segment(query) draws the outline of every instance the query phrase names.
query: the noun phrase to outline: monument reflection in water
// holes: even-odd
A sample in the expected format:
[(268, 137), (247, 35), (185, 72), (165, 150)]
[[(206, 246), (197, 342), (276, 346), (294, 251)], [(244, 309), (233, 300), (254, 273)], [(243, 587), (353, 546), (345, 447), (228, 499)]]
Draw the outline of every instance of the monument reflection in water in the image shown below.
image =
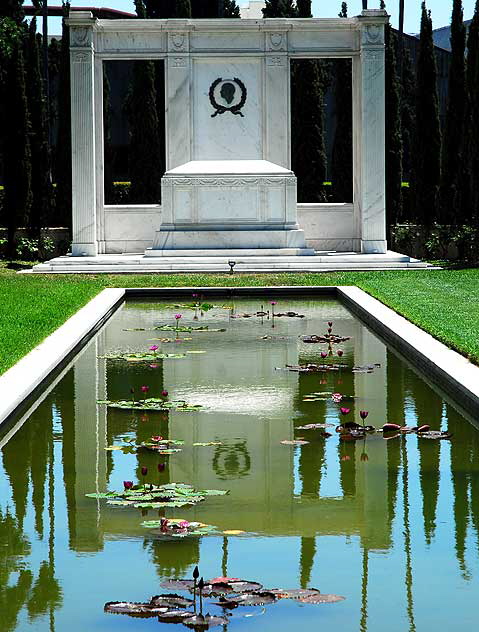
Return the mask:
[[(160, 578), (188, 576), (197, 563), (205, 577), (220, 575), (244, 576), (272, 587), (312, 587), (346, 596), (345, 602), (322, 606), (300, 606), (293, 602), (280, 602), (261, 617), (247, 620), (248, 630), (285, 630), (295, 624), (309, 630), (321, 623), (343, 630), (392, 630), (461, 629), (478, 621), (472, 596), (478, 589), (479, 471), (479, 435), (473, 427), (343, 307), (331, 300), (295, 302), (284, 298), (277, 307), (305, 313), (305, 319), (264, 319), (231, 319), (229, 309), (213, 309), (201, 322), (227, 331), (179, 334), (192, 340), (162, 345), (165, 352), (206, 351), (156, 363), (154, 368), (98, 358), (119, 349), (145, 350), (154, 338), (171, 336), (166, 332), (124, 330), (173, 322), (174, 305), (132, 302), (126, 304), (90, 344), (29, 419), (9, 438), (1, 440), (0, 519), (0, 614), (2, 631), (27, 630), (159, 629), (157, 620), (137, 620), (102, 614), (104, 601), (124, 599), (140, 602), (159, 592)], [(142, 480), (141, 467), (147, 466), (150, 482), (185, 481), (201, 488), (230, 489), (230, 496), (208, 499), (196, 507), (165, 511), (166, 515), (200, 520), (224, 530), (239, 529), (247, 532), (240, 536), (216, 536), (170, 541), (160, 540), (139, 524), (158, 515), (152, 510), (146, 516), (85, 497), (85, 493), (123, 488), (123, 480)], [(448, 429), (455, 434), (450, 442), (421, 441), (414, 435), (386, 441), (379, 434), (363, 442), (339, 443), (336, 434), (324, 441), (317, 430), (295, 430), (306, 423), (338, 423), (339, 407), (330, 400), (304, 402), (305, 395), (322, 391), (354, 395), (349, 416), (359, 420), (359, 409), (369, 410), (368, 422), (378, 427), (386, 421), (410, 424), (429, 423), (433, 429)], [(381, 363), (374, 373), (297, 374), (284, 370), (285, 365), (319, 361), (322, 345), (305, 345), (298, 336), (324, 332), (327, 320), (334, 320), (334, 332), (352, 337), (344, 346), (343, 360), (348, 366)], [(97, 406), (97, 399), (127, 398), (132, 387), (138, 392), (146, 384), (153, 396), (166, 389), (172, 397), (205, 406), (199, 413), (133, 413)], [(128, 454), (104, 449), (126, 435), (140, 442), (156, 434), (186, 441), (181, 453), (163, 457), (148, 453)], [(236, 312), (254, 312), (261, 307), (257, 300), (236, 303)], [(310, 443), (301, 447), (282, 445), (279, 441), (304, 436)], [(221, 446), (193, 447), (193, 442), (221, 441)], [(192, 312), (183, 311), (182, 323), (194, 324)], [(231, 620), (229, 629), (244, 627), (246, 621)], [(158, 462), (167, 464), (159, 473)]]

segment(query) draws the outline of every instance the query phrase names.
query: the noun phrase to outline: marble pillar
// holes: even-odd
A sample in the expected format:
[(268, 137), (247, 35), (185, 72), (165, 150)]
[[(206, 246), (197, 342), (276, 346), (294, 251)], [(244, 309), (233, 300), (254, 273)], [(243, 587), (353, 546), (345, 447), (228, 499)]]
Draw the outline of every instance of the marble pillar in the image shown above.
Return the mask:
[(360, 23), (360, 57), (356, 61), (354, 66), (357, 73), (354, 98), (356, 102), (357, 116), (352, 124), (357, 126), (355, 137), (359, 146), (355, 156), (355, 172), (358, 185), (356, 191), (360, 225), (361, 252), (369, 254), (382, 254), (387, 252), (386, 233), (385, 159), (385, 67), (384, 26), (388, 19), (386, 11), (364, 10), (358, 19)]
[[(72, 256), (96, 256), (98, 251), (96, 216), (96, 153), (95, 133), (96, 129), (95, 110), (93, 26), (95, 22), (90, 12), (76, 11), (69, 18), (70, 31), (71, 69), (72, 165), (72, 225), (73, 233)], [(102, 92), (96, 99), (102, 99)]]

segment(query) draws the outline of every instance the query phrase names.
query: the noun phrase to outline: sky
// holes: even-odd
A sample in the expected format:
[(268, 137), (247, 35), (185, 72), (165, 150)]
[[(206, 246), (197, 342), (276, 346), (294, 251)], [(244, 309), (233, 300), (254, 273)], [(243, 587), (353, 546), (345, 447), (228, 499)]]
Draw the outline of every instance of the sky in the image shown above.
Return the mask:
[[(452, 0), (427, 0), (427, 6), (431, 10), (433, 22), (433, 28), (449, 25), (452, 11)], [(106, 7), (134, 13), (134, 0), (71, 0), (71, 6), (91, 6)], [(405, 31), (410, 34), (419, 32), (421, 0), (405, 0)], [(336, 17), (340, 10), (341, 0), (312, 0), (313, 12), (314, 17)], [(386, 7), (391, 16), (392, 25), (398, 27), (398, 12), (399, 0), (386, 0)], [(362, 0), (348, 0), (348, 12), (350, 16), (360, 14), (362, 6)], [(464, 14), (464, 19), (471, 19), (474, 11), (475, 0), (463, 0)], [(61, 33), (61, 23), (60, 19), (51, 18), (49, 27), (51, 35)], [(379, 8), (379, 0), (369, 0), (368, 4), (369, 8)], [(48, 0), (50, 5), (59, 5), (62, 0)], [(248, 4), (247, 0), (236, 0), (240, 6)], [(26, 0), (26, 4), (30, 3)]]

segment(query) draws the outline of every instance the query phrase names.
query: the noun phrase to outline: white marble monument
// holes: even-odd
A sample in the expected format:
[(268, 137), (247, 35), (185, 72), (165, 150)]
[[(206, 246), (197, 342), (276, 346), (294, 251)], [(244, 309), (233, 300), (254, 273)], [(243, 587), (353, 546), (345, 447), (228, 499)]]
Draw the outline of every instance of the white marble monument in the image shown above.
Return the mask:
[[(366, 10), (358, 17), (342, 19), (95, 20), (89, 11), (70, 12), (71, 48), (73, 187), (73, 257), (144, 252), (146, 258), (169, 255), (306, 255), (318, 250), (385, 254), (386, 248), (384, 148), (384, 25), (389, 17), (383, 10)], [(291, 170), (290, 141), (290, 62), (293, 58), (352, 58), (353, 81), (354, 203), (332, 204), (296, 204), (296, 178)], [(103, 102), (103, 61), (114, 59), (161, 59), (165, 60), (166, 172), (162, 180), (162, 205), (106, 206), (104, 197)]]

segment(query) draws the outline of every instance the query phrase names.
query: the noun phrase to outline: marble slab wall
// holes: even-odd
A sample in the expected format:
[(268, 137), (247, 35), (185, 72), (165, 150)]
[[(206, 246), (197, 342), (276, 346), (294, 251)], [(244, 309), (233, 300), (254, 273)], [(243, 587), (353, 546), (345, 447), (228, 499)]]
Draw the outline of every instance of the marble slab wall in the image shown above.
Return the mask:
[[(166, 72), (167, 170), (194, 160), (266, 160), (290, 169), (290, 98), (289, 70), (291, 58), (351, 57), (353, 61), (354, 204), (347, 211), (299, 209), (299, 223), (303, 222), (307, 238), (317, 246), (331, 244), (364, 252), (386, 252), (384, 154), (384, 26), (388, 19), (387, 12), (379, 10), (363, 10), (360, 16), (344, 19), (98, 20), (88, 11), (74, 11), (68, 19), (71, 31), (73, 178), (73, 254), (80, 257), (130, 247), (153, 240), (154, 232), (146, 239), (154, 214), (147, 212), (139, 227), (139, 213), (134, 210), (115, 213), (105, 206), (102, 187), (104, 170), (101, 105), (103, 61), (109, 59), (164, 59)], [(211, 85), (217, 79), (240, 79), (248, 93), (240, 115), (227, 111), (215, 114), (210, 97)]]

